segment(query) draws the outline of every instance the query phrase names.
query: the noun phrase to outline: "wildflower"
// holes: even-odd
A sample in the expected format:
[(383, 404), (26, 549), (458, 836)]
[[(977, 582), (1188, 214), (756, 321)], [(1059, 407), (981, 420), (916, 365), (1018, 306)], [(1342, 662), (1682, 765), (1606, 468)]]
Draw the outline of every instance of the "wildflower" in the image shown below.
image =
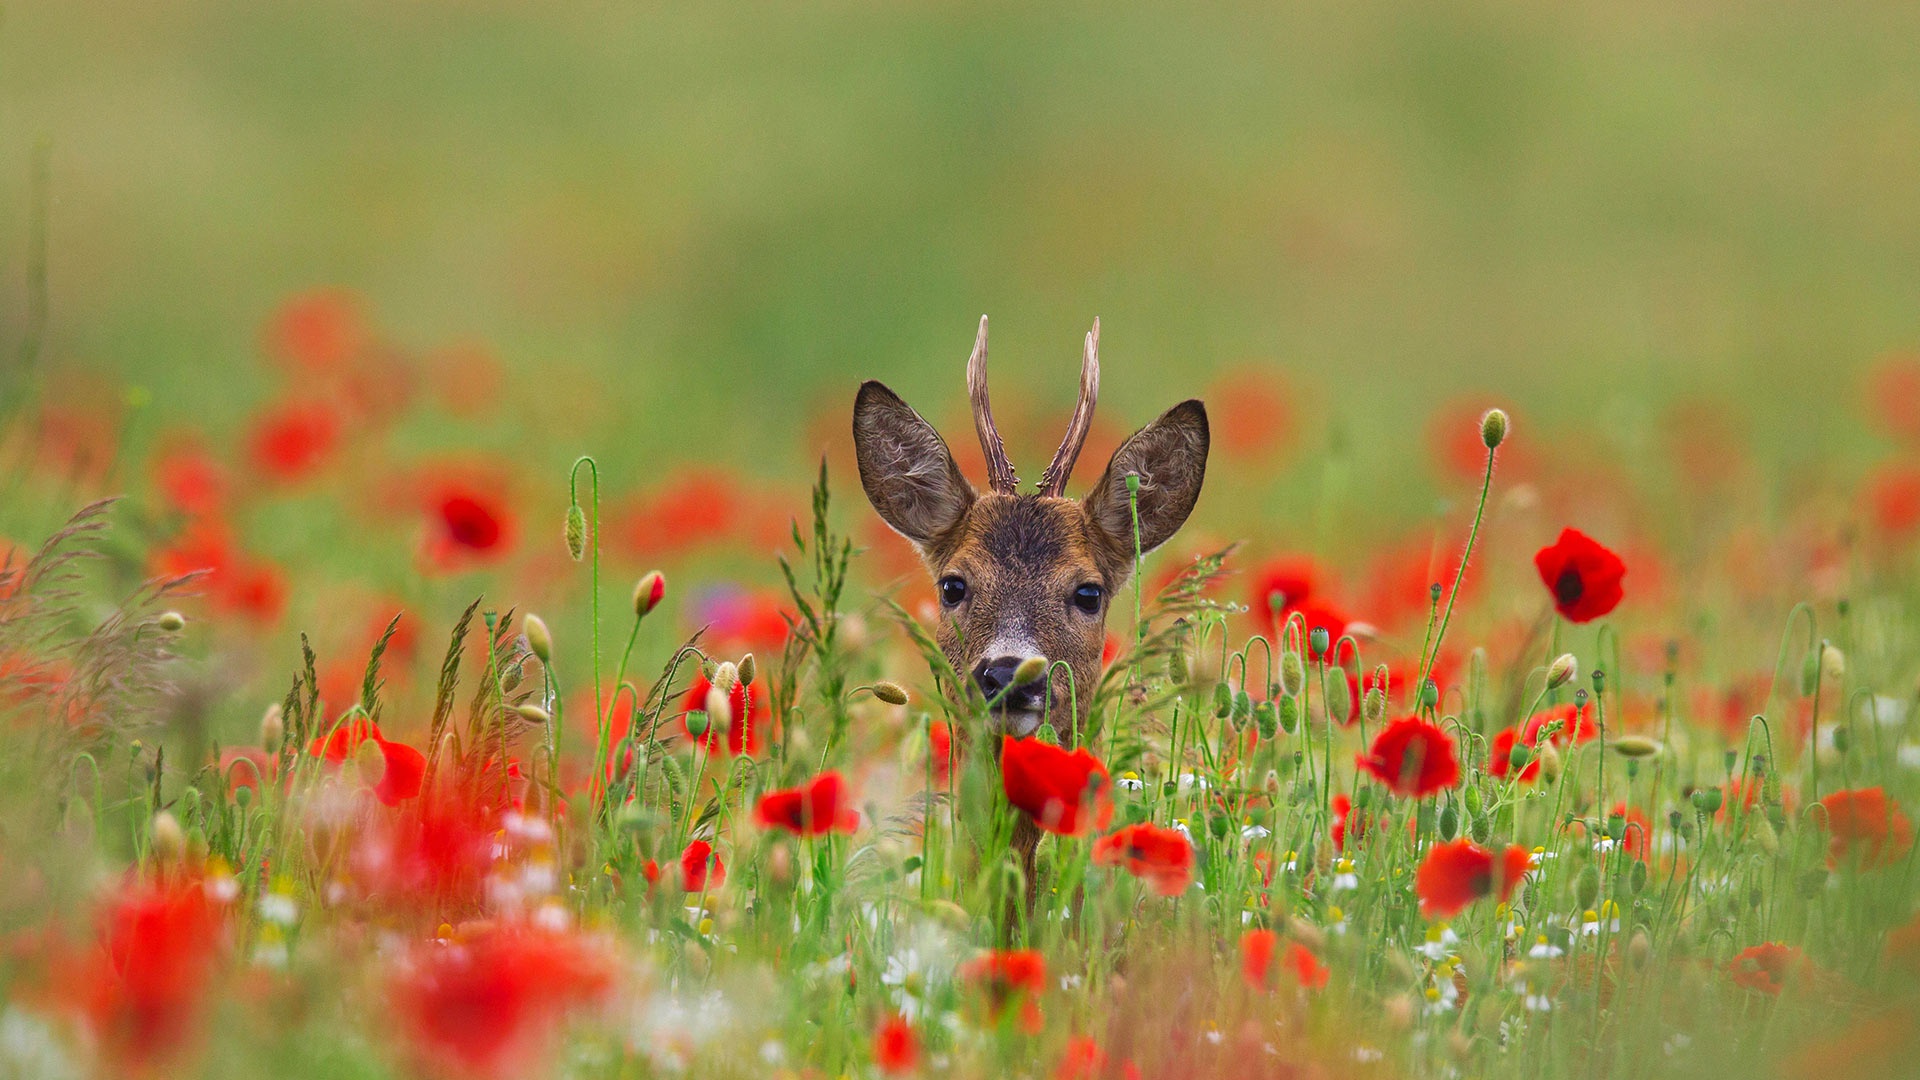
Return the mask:
[(1357, 841), (1367, 834), (1369, 822), (1366, 815), (1353, 816), (1353, 806), (1351, 797), (1345, 794), (1337, 794), (1332, 801), (1332, 819), (1329, 829), (1329, 835), (1337, 850), (1344, 850), (1345, 841), (1350, 836)]
[[(1271, 987), (1277, 973), (1276, 957), (1280, 950), (1280, 937), (1272, 930), (1263, 928), (1246, 932), (1241, 938), (1241, 962), (1243, 978), (1251, 988), (1259, 990)], [(1298, 942), (1289, 942), (1286, 950), (1285, 965), (1299, 985), (1308, 989), (1321, 989), (1327, 985), (1331, 972), (1308, 947)]]
[(717, 889), (725, 882), (727, 868), (709, 842), (703, 839), (695, 839), (689, 842), (680, 859), (680, 865), (683, 889), (690, 893), (699, 893)]
[(1037, 999), (1047, 986), (1045, 961), (1039, 952), (1032, 950), (994, 950), (978, 955), (961, 966), (956, 975), (961, 981), (980, 988), (988, 998), (988, 1012), (991, 1020), (997, 1023), (1010, 1005), (1020, 1005), (1020, 1027), (1029, 1033), (1037, 1033), (1042, 1022)]
[(876, 1033), (872, 1052), (876, 1068), (885, 1075), (906, 1075), (918, 1068), (920, 1057), (919, 1040), (910, 1022), (898, 1014), (890, 1014)]
[(424, 550), (429, 563), (446, 571), (497, 561), (513, 551), (518, 528), (499, 481), (451, 471), (429, 479), (422, 498), (428, 525)]
[(308, 749), (309, 755), (323, 758), (332, 765), (341, 765), (364, 744), (370, 742), (377, 746), (383, 766), (380, 778), (371, 785), (374, 795), (386, 806), (395, 806), (420, 794), (426, 763), (424, 755), (413, 747), (384, 739), (376, 723), (362, 716), (337, 726), (328, 735), (312, 739)]
[[(751, 686), (735, 679), (725, 696), (729, 721), (722, 730), (717, 723), (696, 734), (689, 728), (689, 734), (709, 753), (727, 752), (737, 756), (757, 756), (763, 748), (764, 732), (771, 714), (764, 688)], [(706, 710), (710, 717), (719, 715), (717, 710), (708, 710), (709, 700), (718, 688), (703, 674), (696, 677), (685, 698), (685, 709), (689, 712)]]
[(1127, 770), (1114, 782), (1119, 789), (1130, 791), (1140, 791), (1144, 789), (1145, 785), (1138, 773), (1132, 770)]
[(1728, 963), (1729, 975), (1735, 983), (1748, 989), (1776, 997), (1788, 980), (1809, 970), (1811, 964), (1799, 949), (1776, 943), (1765, 943), (1744, 949)]
[(1335, 892), (1357, 890), (1359, 886), (1359, 881), (1354, 864), (1351, 859), (1343, 858), (1336, 862), (1334, 867), (1335, 875), (1330, 885), (1330, 890)]
[(1515, 769), (1516, 748), (1524, 747), (1515, 728), (1509, 727), (1497, 732), (1492, 741), (1487, 769), (1490, 775), (1502, 779), (1511, 778), (1520, 783), (1532, 783), (1539, 777), (1540, 761), (1523, 750), (1519, 756), (1524, 763)]
[(344, 367), (365, 347), (370, 336), (356, 295), (343, 289), (322, 289), (289, 298), (274, 314), (263, 331), (263, 345), (272, 358), (310, 374), (324, 374)]
[(930, 719), (928, 726), (928, 752), (932, 767), (933, 781), (936, 786), (945, 787), (950, 783), (954, 760), (954, 747), (951, 728), (945, 720)]
[(1431, 919), (1448, 917), (1480, 898), (1495, 894), (1505, 903), (1530, 866), (1530, 857), (1524, 848), (1514, 844), (1498, 855), (1464, 838), (1433, 847), (1422, 862), (1416, 877), (1416, 890), (1421, 902), (1422, 914)]
[(1460, 772), (1453, 741), (1441, 728), (1415, 716), (1408, 716), (1392, 722), (1376, 736), (1368, 754), (1357, 757), (1358, 766), (1384, 783), (1390, 790), (1405, 797), (1423, 798), (1458, 783)]
[(249, 453), (256, 469), (269, 478), (282, 483), (291, 483), (307, 478), (323, 467), (339, 445), (343, 427), (340, 416), (331, 405), (321, 400), (307, 398), (282, 403), (265, 412), (256, 420), (249, 438)]
[(658, 606), (665, 596), (666, 583), (661, 571), (655, 570), (645, 574), (637, 581), (632, 596), (632, 605), (637, 618), (643, 618)]
[(162, 452), (153, 465), (155, 484), (169, 506), (181, 514), (198, 517), (217, 513), (225, 501), (228, 480), (223, 466), (202, 447), (194, 443), (179, 443)]
[(1262, 825), (1249, 821), (1242, 825), (1241, 836), (1243, 840), (1253, 840), (1262, 839), (1272, 834), (1271, 830)]
[(1445, 923), (1436, 923), (1429, 926), (1422, 944), (1415, 950), (1430, 961), (1443, 962), (1453, 955), (1453, 947), (1459, 943), (1458, 935)]
[(1837, 866), (1851, 853), (1857, 853), (1862, 867), (1876, 866), (1902, 855), (1911, 842), (1912, 834), (1910, 823), (1902, 811), (1887, 798), (1882, 787), (1836, 791), (1821, 799), (1819, 804), (1826, 809), (1825, 820), (1830, 839), (1829, 864)]
[(98, 1037), (106, 1057), (127, 1071), (146, 1071), (182, 1054), (200, 1022), (212, 977), (220, 926), (202, 888), (192, 884), (133, 881), (107, 903), (98, 918), (99, 949), (79, 963), (66, 994)]
[(1162, 896), (1177, 896), (1191, 884), (1194, 859), (1194, 852), (1189, 840), (1174, 830), (1143, 822), (1127, 826), (1094, 842), (1092, 856), (1095, 866), (1123, 866), (1134, 876), (1144, 879)]
[(1554, 544), (1540, 550), (1535, 557), (1535, 564), (1561, 615), (1572, 622), (1583, 623), (1606, 615), (1616, 607), (1622, 598), (1621, 581), (1627, 569), (1619, 556), (1576, 529), (1565, 528)]
[(1001, 754), (1002, 785), (1009, 803), (1023, 811), (1044, 830), (1063, 835), (1078, 835), (1088, 828), (1103, 829), (1112, 815), (1112, 803), (1107, 792), (1108, 774), (1104, 766), (1084, 748), (1069, 751), (1031, 739), (1018, 739), (1003, 735)]
[(820, 836), (835, 831), (851, 833), (858, 828), (858, 816), (849, 803), (843, 779), (837, 771), (821, 773), (805, 786), (771, 792), (762, 796), (755, 807), (755, 821), (764, 827), (784, 829), (797, 835)]
[(1103, 1074), (1107, 1064), (1107, 1056), (1092, 1037), (1082, 1035), (1068, 1038), (1062, 1057), (1053, 1074), (1053, 1080), (1098, 1080)]
[(408, 951), (389, 986), (389, 1005), (423, 1071), (475, 1077), (505, 1077), (529, 1074), (545, 1057), (559, 1022), (571, 1008), (603, 999), (612, 986), (612, 969), (600, 948), (577, 936), (508, 925), (485, 930), (477, 938), (445, 944), (425, 942)]
[(1537, 936), (1536, 943), (1528, 950), (1528, 957), (1536, 959), (1553, 959), (1564, 955), (1564, 950), (1551, 943), (1547, 935), (1543, 934)]

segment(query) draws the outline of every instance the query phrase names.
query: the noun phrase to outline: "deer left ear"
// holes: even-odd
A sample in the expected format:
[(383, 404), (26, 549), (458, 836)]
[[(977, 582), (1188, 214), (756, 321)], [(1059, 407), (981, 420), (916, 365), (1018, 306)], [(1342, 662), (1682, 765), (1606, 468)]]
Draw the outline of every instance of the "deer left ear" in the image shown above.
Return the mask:
[(1196, 399), (1179, 404), (1126, 440), (1115, 452), (1104, 474), (1082, 502), (1088, 514), (1117, 550), (1124, 552), (1130, 568), (1134, 542), (1135, 507), (1128, 491), (1127, 476), (1138, 476), (1137, 512), (1139, 549), (1144, 553), (1160, 546), (1184, 524), (1196, 503), (1202, 488), (1210, 442), (1209, 427), (1204, 405)]

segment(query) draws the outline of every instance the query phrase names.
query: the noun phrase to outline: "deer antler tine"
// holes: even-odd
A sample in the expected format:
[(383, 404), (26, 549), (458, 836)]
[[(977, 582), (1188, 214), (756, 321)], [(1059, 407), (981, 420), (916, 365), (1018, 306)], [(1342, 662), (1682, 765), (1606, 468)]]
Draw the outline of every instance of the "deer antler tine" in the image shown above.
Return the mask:
[(1019, 480), (1007, 456), (1003, 442), (997, 431), (989, 401), (986, 371), (988, 320), (984, 314), (980, 322), (975, 344), (967, 365), (968, 392), (977, 433), (986, 459), (990, 489), (999, 494), (1017, 494)]
[(1040, 484), (1041, 494), (1049, 496), (1061, 496), (1088, 435), (1097, 398), (1099, 379), (1098, 347), (1100, 324), (1097, 316), (1085, 339), (1078, 401), (1071, 417), (1066, 434), (1052, 461), (1043, 474)]

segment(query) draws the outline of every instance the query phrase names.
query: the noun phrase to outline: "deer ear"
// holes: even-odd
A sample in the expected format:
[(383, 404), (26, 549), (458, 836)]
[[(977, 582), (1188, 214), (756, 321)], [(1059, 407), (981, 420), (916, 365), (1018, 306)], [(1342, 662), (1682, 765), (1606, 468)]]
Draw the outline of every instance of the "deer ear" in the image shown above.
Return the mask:
[(1144, 553), (1160, 546), (1182, 526), (1196, 503), (1202, 487), (1210, 441), (1209, 426), (1203, 403), (1190, 399), (1173, 408), (1126, 440), (1114, 453), (1104, 474), (1082, 502), (1088, 514), (1117, 550), (1125, 553), (1125, 563), (1130, 569), (1134, 545), (1135, 510), (1126, 484), (1130, 474), (1138, 477), (1137, 508), (1140, 550)]
[(947, 446), (932, 425), (883, 384), (867, 380), (860, 389), (854, 409), (853, 432), (861, 482), (872, 506), (889, 526), (923, 548), (958, 524), (975, 501), (975, 492), (959, 470)]

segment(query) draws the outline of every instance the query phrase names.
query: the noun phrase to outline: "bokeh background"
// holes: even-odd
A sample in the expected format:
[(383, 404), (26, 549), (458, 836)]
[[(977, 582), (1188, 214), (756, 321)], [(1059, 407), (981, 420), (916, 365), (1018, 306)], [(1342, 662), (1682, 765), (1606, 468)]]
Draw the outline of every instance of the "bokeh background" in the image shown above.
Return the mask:
[[(1299, 550), (1336, 562), (1439, 522), (1454, 546), (1478, 484), (1473, 419), (1489, 403), (1514, 410), (1503, 490), (1549, 504), (1507, 551), (1513, 564), (1571, 520), (1628, 549), (1661, 547), (1672, 571), (1725, 554), (1729, 531), (1823, 503), (1842, 534), (1862, 517), (1855, 492), (1898, 446), (1885, 406), (1920, 384), (1899, 374), (1920, 341), (1920, 8), (1904, 3), (1321, 3), (1225, 5), (986, 4), (9, 3), (0, 33), (0, 290), (15, 399), (39, 403), (38, 461), (65, 462), (83, 493), (149, 487), (157, 454), (202, 449), (250, 492), (240, 530), (261, 561), (352, 586), (289, 592), (270, 640), (281, 649), (343, 596), (393, 596), (443, 617), (474, 591), (467, 583), (423, 596), (403, 481), (428, 463), (508, 473), (518, 593), (569, 581), (557, 533), (573, 456), (591, 451), (604, 466), (612, 574), (705, 559), (762, 586), (777, 581), (769, 559), (824, 454), (851, 496), (847, 414), (858, 379), (882, 377), (944, 427), (970, 462), (961, 368), (978, 314), (992, 314), (996, 400), (1025, 474), (1036, 476), (1072, 403), (1079, 337), (1095, 314), (1104, 324), (1102, 412), (1081, 484), (1119, 436), (1184, 396), (1207, 397), (1222, 442), (1191, 542), (1249, 539), (1255, 554)], [(353, 406), (326, 453), (345, 461), (276, 487), (257, 477), (262, 417), (332, 395)], [(77, 492), (14, 484), (0, 534), (43, 534)], [(37, 365), (24, 365), (36, 229), (44, 228), (50, 318)], [(135, 538), (179, 544), (177, 518), (136, 520)], [(354, 359), (345, 381), (302, 364), (329, 350)], [(884, 546), (858, 499), (840, 504), (861, 538)], [(1651, 556), (1637, 563), (1643, 591), (1660, 579)], [(32, 210), (42, 162), (47, 213)]]

